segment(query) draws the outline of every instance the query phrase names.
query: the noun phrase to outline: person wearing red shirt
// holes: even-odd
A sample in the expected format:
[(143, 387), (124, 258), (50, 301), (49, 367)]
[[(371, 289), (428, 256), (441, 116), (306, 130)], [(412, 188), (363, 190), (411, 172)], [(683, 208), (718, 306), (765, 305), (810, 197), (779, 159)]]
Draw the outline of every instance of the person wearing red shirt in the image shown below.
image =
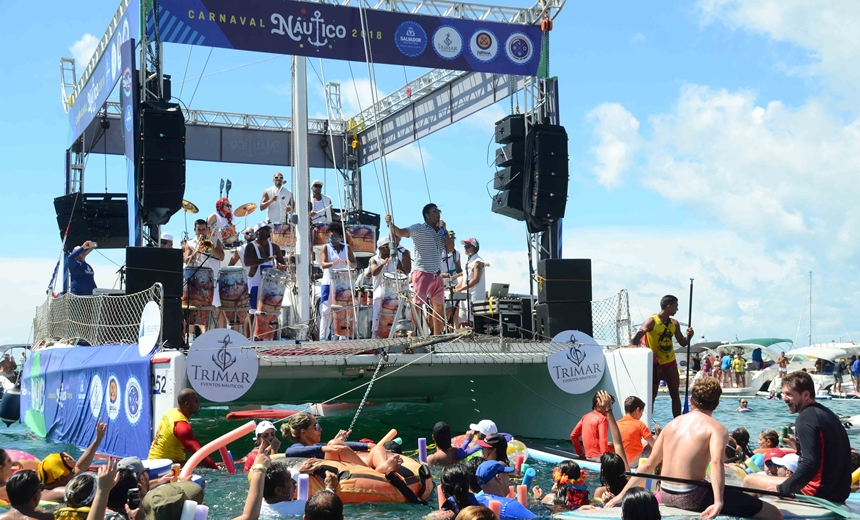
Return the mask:
[(598, 460), (603, 453), (614, 451), (609, 441), (607, 414), (598, 407), (598, 393), (594, 393), (592, 403), (592, 411), (582, 417), (570, 434), (570, 439), (578, 455), (583, 455), (590, 460)]

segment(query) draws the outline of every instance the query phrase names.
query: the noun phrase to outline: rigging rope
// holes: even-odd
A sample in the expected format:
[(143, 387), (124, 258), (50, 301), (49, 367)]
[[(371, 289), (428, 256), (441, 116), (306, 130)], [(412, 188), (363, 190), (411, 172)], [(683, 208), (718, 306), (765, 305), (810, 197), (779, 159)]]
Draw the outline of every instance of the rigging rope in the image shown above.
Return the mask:
[[(191, 105), (196, 94), (198, 88), (202, 79), (202, 75), (198, 80), (197, 85), (196, 85), (190, 101), (188, 102), (187, 106), (189, 109)], [(201, 74), (204, 72), (215, 47), (211, 48), (203, 67)]]
[[(418, 148), (423, 173), (428, 197), (428, 202), (432, 203), (432, 199), (430, 191), (429, 184), (422, 148), (420, 143), (420, 139), (416, 139), (416, 143)], [(404, 78), (408, 89), (410, 89), (409, 84), (406, 68), (404, 65), (403, 68)], [(411, 93), (408, 97), (409, 97), (411, 101)]]
[(180, 87), (180, 92), (178, 98), (181, 98), (183, 90), (184, 90), (184, 86), (186, 79), (192, 53), (194, 46), (189, 46), (189, 54), (187, 60), (185, 69), (183, 74), (183, 78)]

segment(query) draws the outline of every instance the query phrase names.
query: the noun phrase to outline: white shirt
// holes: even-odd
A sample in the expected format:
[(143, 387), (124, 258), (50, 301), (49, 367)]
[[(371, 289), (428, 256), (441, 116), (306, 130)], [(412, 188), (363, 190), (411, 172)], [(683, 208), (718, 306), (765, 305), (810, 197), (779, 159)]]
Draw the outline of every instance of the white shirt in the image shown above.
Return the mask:
[(304, 509), (306, 504), (306, 500), (300, 500), (284, 501), (273, 504), (269, 504), (264, 501), (261, 506), (260, 517), (273, 518), (280, 516), (302, 516), (304, 513)]
[[(213, 272), (214, 278), (217, 281), (221, 263), (222, 262), (210, 254), (209, 258), (207, 258), (204, 264), (207, 267), (211, 268)], [(197, 251), (198, 245), (198, 240), (196, 237), (188, 240), (187, 245), (192, 251)], [(216, 248), (220, 239), (213, 237), (209, 237), (213, 242), (214, 247)], [(201, 253), (195, 256), (199, 258), (205, 256)]]
[[(385, 265), (378, 275), (372, 277), (373, 297), (375, 301), (382, 297), (382, 287), (383, 275), (386, 273), (395, 273), (397, 268), (397, 259), (393, 258), (389, 263)], [(384, 261), (378, 254), (370, 259), (370, 263), (378, 265)]]
[(311, 195), (312, 209), (316, 214), (312, 217), (311, 221), (313, 224), (322, 223), (332, 223), (332, 212), (331, 207), (332, 203), (330, 198), (323, 194), (321, 194), (321, 199), (317, 200)]
[(279, 188), (274, 185), (266, 189), (265, 193), (268, 199), (273, 200), (267, 208), (267, 212), (268, 220), (273, 223), (282, 223), (286, 222), (286, 210), (293, 198), (292, 192), (283, 185)]
[[(249, 290), (255, 287), (260, 287), (262, 279), (262, 275), (263, 267), (274, 267), (274, 260), (268, 260), (262, 264), (258, 265), (255, 274), (252, 276), (249, 275), (249, 283), (248, 281)], [(274, 249), (273, 245), (269, 240), (268, 245), (268, 254), (262, 254), (259, 246), (255, 240), (253, 243), (257, 257), (261, 259), (275, 255), (274, 254)], [(247, 267), (248, 271), (250, 271), (250, 267)]]
[[(337, 269), (349, 269), (348, 249), (348, 245), (341, 243), (342, 247), (343, 246), (340, 252), (336, 251), (330, 242), (327, 242), (324, 247), (327, 248), (327, 262), (333, 262), (339, 258), (347, 263), (344, 264), (338, 264)], [(330, 274), (331, 268), (323, 268), (323, 276), (321, 280), (321, 285), (329, 285), (331, 281), (331, 276)]]
[[(2, 386), (4, 392), (7, 392), (15, 388), (15, 383), (13, 383), (10, 377), (4, 373), (0, 373), (0, 386)], [(15, 377), (13, 373), (11, 377)]]
[[(478, 301), (486, 299), (486, 279), (482, 269), (478, 283), (469, 289), (469, 297), (472, 302)], [(483, 265), (484, 261), (477, 253), (468, 259), (466, 269), (468, 272), (468, 282), (473, 283), (474, 270), (475, 266), (479, 261)], [(464, 277), (464, 284), (466, 279)]]

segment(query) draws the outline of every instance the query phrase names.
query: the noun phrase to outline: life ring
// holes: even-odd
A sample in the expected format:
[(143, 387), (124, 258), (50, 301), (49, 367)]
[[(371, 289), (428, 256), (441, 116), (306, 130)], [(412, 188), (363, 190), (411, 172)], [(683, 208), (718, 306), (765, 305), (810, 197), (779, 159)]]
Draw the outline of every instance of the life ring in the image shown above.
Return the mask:
[(737, 409), (738, 414), (739, 413), (749, 413), (753, 412), (753, 410), (749, 408), (741, 408)]
[(27, 469), (37, 471), (39, 463), (42, 461), (30, 453), (15, 449), (6, 449), (5, 451), (13, 463), (18, 462), (23, 469)]
[[(309, 496), (324, 489), (324, 476), (326, 470), (338, 474), (340, 479), (338, 495), (345, 504), (371, 502), (407, 503), (408, 499), (379, 472), (362, 465), (331, 460), (316, 460), (309, 478)], [(427, 466), (414, 459), (403, 456), (399, 473), (406, 485), (417, 498), (425, 500), (429, 498), (434, 488), (432, 476)], [(288, 457), (278, 454), (271, 458), (286, 460), (289, 466), (297, 469), (307, 458)]]

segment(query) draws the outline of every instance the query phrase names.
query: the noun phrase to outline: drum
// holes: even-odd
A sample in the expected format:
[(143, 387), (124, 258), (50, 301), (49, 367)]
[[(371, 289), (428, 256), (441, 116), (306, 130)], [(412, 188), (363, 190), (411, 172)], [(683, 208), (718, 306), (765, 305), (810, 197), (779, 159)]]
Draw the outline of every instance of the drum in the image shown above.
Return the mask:
[(341, 270), (330, 269), (330, 278), (331, 294), (333, 298), (332, 305), (349, 306), (353, 306), (353, 285), (358, 275), (357, 271), (349, 269), (339, 269)]
[(399, 305), (398, 286), (401, 291), (408, 288), (408, 279), (407, 275), (400, 273), (387, 273), (383, 273), (381, 301), (381, 312), (386, 312), (395, 313)]
[(283, 248), (294, 248), (296, 243), (296, 237), (292, 225), (288, 223), (282, 223), (280, 224), (273, 224), (273, 228), (271, 236), (271, 242)]
[(247, 280), (245, 276), (244, 269), (240, 266), (228, 266), (220, 268), (218, 283), (218, 288), (222, 307), (243, 307), (248, 305), (249, 296)]
[(333, 330), (335, 336), (339, 336), (352, 337), (354, 329), (355, 316), (353, 307), (341, 306), (332, 306), (331, 310), (333, 317)]
[(248, 310), (239, 311), (234, 308), (227, 308), (225, 309), (222, 305), (222, 311), (226, 319), (227, 325), (232, 328), (244, 325), (248, 314)]
[(275, 335), (279, 328), (279, 314), (265, 314), (257, 313), (255, 314), (254, 339), (256, 341), (269, 341), (275, 339)]
[(363, 339), (369, 339), (372, 335), (372, 327), (373, 309), (372, 305), (360, 305), (359, 308), (358, 325), (357, 323), (358, 331), (358, 338)]
[(376, 253), (376, 226), (359, 224), (360, 225), (347, 225), (347, 242), (353, 250), (356, 255), (360, 253), (371, 253), (371, 256)]
[(328, 230), (329, 224), (325, 223), (318, 223), (316, 224), (312, 224), (311, 234), (313, 237), (313, 245), (318, 246), (325, 245), (328, 240)]
[(236, 230), (235, 225), (229, 224), (220, 230), (220, 235), (223, 246), (229, 246), (237, 243), (239, 239), (238, 234)]
[(195, 325), (208, 326), (209, 318), (211, 311), (207, 310), (190, 310), (188, 314), (188, 325)]
[(286, 272), (272, 268), (268, 268), (262, 274), (262, 280), (259, 292), (258, 310), (261, 312), (268, 312), (279, 313), (281, 308), (287, 284), (289, 278)]
[(395, 314), (380, 313), (378, 316), (378, 321), (377, 334), (379, 338), (388, 338), (390, 334), (391, 329), (394, 325), (395, 319)]
[(200, 306), (208, 306), (212, 305), (214, 293), (214, 288), (215, 282), (212, 268), (206, 267), (185, 266), (183, 273), (183, 292), (181, 300), (183, 305)]

